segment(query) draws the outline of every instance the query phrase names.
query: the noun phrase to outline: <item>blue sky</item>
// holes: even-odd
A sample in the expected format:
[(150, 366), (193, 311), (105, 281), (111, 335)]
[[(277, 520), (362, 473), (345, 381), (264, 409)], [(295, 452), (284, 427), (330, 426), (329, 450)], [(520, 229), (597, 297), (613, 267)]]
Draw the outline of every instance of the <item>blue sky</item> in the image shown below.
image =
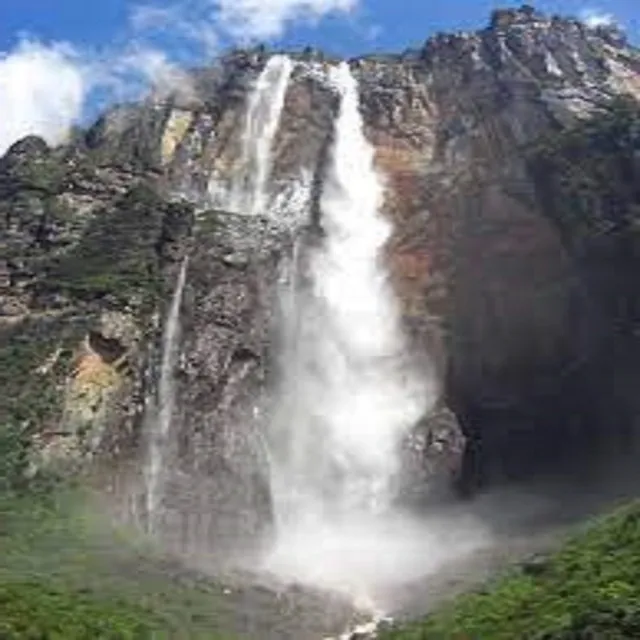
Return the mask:
[[(351, 13), (339, 13), (331, 14), (314, 27), (293, 24), (281, 38), (275, 38), (276, 42), (284, 46), (297, 46), (313, 44), (340, 54), (353, 54), (374, 50), (395, 50), (418, 44), (434, 31), (477, 28), (484, 25), (491, 10), (497, 7), (518, 6), (520, 2), (481, 0), (361, 0), (359, 7)], [(138, 3), (131, 0), (101, 0), (95, 3), (84, 0), (3, 0), (0, 4), (0, 51), (10, 51), (21, 34), (25, 33), (42, 40), (68, 41), (80, 47), (106, 46), (126, 40), (128, 16)], [(610, 13), (626, 27), (635, 41), (640, 31), (640, 0), (603, 0), (592, 2), (581, 0), (541, 0), (534, 5), (543, 11), (577, 15), (587, 9)], [(158, 6), (167, 6), (166, 2), (157, 2)]]
[[(484, 28), (493, 8), (519, 6), (521, 2), (486, 0), (96, 0), (0, 0), (0, 155), (11, 143), (27, 134), (38, 134), (53, 144), (63, 141), (72, 123), (88, 121), (110, 102), (137, 99), (151, 82), (172, 89), (188, 89), (188, 78), (179, 70), (186, 65), (202, 63), (233, 45), (262, 40), (283, 49), (313, 45), (333, 54), (348, 56), (369, 52), (396, 51), (421, 45), (434, 32)], [(546, 13), (597, 17), (618, 22), (635, 42), (640, 42), (640, 0), (539, 0), (535, 6)]]

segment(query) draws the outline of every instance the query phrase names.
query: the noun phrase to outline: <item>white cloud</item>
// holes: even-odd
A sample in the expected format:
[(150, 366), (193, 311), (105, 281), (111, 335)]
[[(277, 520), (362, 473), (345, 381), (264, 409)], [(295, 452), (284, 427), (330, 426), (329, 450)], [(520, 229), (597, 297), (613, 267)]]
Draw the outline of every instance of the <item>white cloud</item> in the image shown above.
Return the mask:
[(137, 99), (152, 87), (156, 97), (161, 99), (170, 94), (175, 94), (188, 101), (196, 94), (189, 75), (172, 62), (163, 51), (133, 43), (125, 51), (103, 53), (100, 57), (93, 52), (80, 52), (65, 44), (46, 45), (33, 41), (24, 40), (10, 53), (0, 53), (0, 157), (15, 142), (28, 135), (40, 136), (52, 145), (64, 142), (72, 125), (81, 121), (88, 101), (97, 89), (101, 94), (101, 101), (109, 103)]
[(587, 8), (581, 12), (580, 17), (583, 22), (589, 27), (593, 28), (611, 26), (617, 26), (617, 21), (613, 14), (604, 12), (604, 11), (592, 8)]
[(111, 102), (137, 99), (152, 85), (157, 98), (174, 92), (186, 99), (193, 97), (194, 91), (188, 74), (181, 70), (177, 60), (184, 64), (199, 64), (219, 51), (221, 44), (246, 43), (277, 38), (295, 23), (314, 23), (331, 14), (353, 15), (362, 0), (184, 0), (160, 7), (153, 4), (137, 5), (132, 11), (127, 30), (120, 38), (127, 37), (128, 45), (117, 50), (78, 50), (67, 44), (46, 45), (33, 40), (23, 40), (12, 52), (0, 53), (0, 156), (14, 142), (27, 135), (39, 135), (52, 145), (63, 142), (71, 126), (82, 119), (87, 100), (94, 111), (98, 102), (103, 107)]
[(167, 32), (191, 42), (202, 48), (205, 54), (212, 55), (218, 50), (219, 38), (215, 24), (206, 15), (202, 16), (202, 8), (207, 9), (209, 3), (205, 1), (201, 6), (177, 5), (161, 7), (150, 5), (136, 5), (130, 15), (130, 24), (134, 31), (139, 34), (154, 32)]
[[(130, 51), (122, 55), (112, 72), (115, 84), (120, 86), (122, 98), (127, 98), (126, 94), (131, 92), (140, 93), (145, 86), (152, 86), (156, 96), (161, 99), (173, 94), (187, 100), (195, 96), (195, 91), (191, 77), (183, 70), (169, 60), (167, 54), (157, 49), (133, 47)], [(142, 82), (142, 86), (137, 87), (137, 81)]]
[(231, 36), (242, 41), (246, 40), (267, 39), (281, 35), (289, 23), (301, 21), (314, 22), (326, 15), (333, 13), (349, 13), (357, 8), (360, 0), (219, 0), (213, 4), (217, 9), (217, 14), (221, 28)]
[(158, 7), (151, 4), (135, 6), (131, 14), (131, 24), (137, 32), (161, 32), (176, 35), (201, 45), (208, 54), (216, 49), (221, 38), (239, 42), (266, 40), (280, 36), (292, 24), (298, 22), (314, 23), (326, 15), (352, 12), (360, 5), (360, 0), (191, 0), (168, 6)]
[(87, 88), (84, 71), (73, 50), (64, 45), (47, 46), (33, 41), (22, 41), (13, 52), (0, 54), (0, 154), (4, 153), (11, 144), (29, 134), (40, 135), (50, 144), (56, 144), (63, 141), (71, 126), (81, 115)]

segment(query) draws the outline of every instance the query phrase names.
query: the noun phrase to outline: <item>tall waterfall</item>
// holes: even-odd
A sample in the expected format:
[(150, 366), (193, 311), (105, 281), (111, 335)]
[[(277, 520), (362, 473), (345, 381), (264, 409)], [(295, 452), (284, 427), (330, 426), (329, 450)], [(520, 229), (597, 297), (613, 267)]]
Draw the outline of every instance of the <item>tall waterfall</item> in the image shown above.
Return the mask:
[(181, 266), (174, 291), (163, 334), (161, 366), (157, 400), (149, 422), (147, 463), (145, 471), (147, 514), (147, 528), (149, 533), (155, 533), (162, 514), (161, 505), (168, 450), (170, 444), (169, 439), (175, 404), (175, 368), (179, 350), (180, 326), (180, 312), (187, 271), (187, 258)]
[(265, 191), (270, 172), (271, 148), (277, 130), (284, 104), (287, 87), (294, 67), (292, 59), (282, 55), (272, 56), (258, 78), (249, 98), (245, 124), (242, 140), (242, 150), (240, 164), (231, 185), (227, 206), (229, 210), (250, 215), (263, 212), (266, 204), (267, 195)]
[(329, 70), (329, 80), (342, 98), (335, 127), (333, 148), (320, 202), (321, 222), (325, 235), (322, 245), (310, 252), (307, 268), (298, 268), (298, 281), (286, 293), (282, 389), (272, 431), (273, 488), (279, 539), (270, 561), (274, 570), (325, 582), (332, 586), (363, 568), (353, 565), (354, 555), (365, 553), (367, 567), (385, 560), (370, 556), (384, 551), (372, 542), (380, 524), (391, 513), (402, 438), (428, 407), (427, 386), (412, 372), (403, 345), (399, 313), (383, 264), (383, 249), (392, 229), (379, 212), (383, 203), (383, 185), (374, 165), (374, 150), (364, 136), (357, 83), (346, 63)]

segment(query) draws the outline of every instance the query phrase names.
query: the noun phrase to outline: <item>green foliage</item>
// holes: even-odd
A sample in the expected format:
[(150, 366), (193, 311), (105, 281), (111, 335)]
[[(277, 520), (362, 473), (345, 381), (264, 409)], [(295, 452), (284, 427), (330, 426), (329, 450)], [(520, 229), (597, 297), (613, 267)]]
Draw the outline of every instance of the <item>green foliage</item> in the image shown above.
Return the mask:
[(29, 441), (20, 425), (13, 422), (7, 422), (0, 426), (0, 493), (8, 493), (22, 488), (24, 482), (28, 464)]
[(39, 161), (34, 161), (24, 165), (22, 173), (20, 177), (21, 186), (46, 193), (52, 194), (58, 192), (64, 179), (66, 172), (66, 168), (55, 156), (49, 156)]
[(77, 245), (68, 253), (53, 259), (47, 264), (47, 275), (40, 285), (40, 290), (51, 291), (61, 291), (77, 299), (91, 300), (108, 296), (123, 303), (130, 303), (133, 298), (152, 303), (164, 292), (161, 270), (164, 244), (173, 239), (168, 237), (189, 213), (183, 205), (164, 202), (151, 188), (140, 184), (122, 197), (115, 205), (96, 214)]
[(21, 490), (25, 487), (29, 458), (30, 443), (25, 434), (25, 430), (14, 423), (6, 422), (0, 425), (0, 493), (10, 493)]
[(35, 317), (0, 330), (0, 444), (0, 491), (18, 490), (23, 487), (31, 437), (36, 430), (43, 431), (60, 420), (62, 393), (61, 388), (70, 369), (73, 352), (91, 320), (90, 314), (81, 320), (63, 315), (56, 317)]
[(0, 585), (0, 636), (7, 639), (44, 638), (55, 640), (92, 640), (105, 639), (122, 640), (146, 637), (151, 637), (152, 629), (148, 622), (148, 612), (119, 599), (108, 600), (93, 592), (65, 590), (38, 581)]
[(588, 639), (629, 640), (640, 638), (640, 504), (619, 511), (570, 541), (535, 574), (521, 569), (501, 579), (483, 591), (466, 595), (422, 622), (389, 632), (381, 637), (385, 640), (405, 640), (472, 639), (511, 640), (515, 638), (533, 640), (584, 640)]
[(45, 194), (57, 193), (61, 187), (67, 172), (67, 166), (49, 149), (44, 141), (32, 135), (19, 142), (12, 150), (10, 154), (0, 159), (0, 196), (6, 198), (19, 191), (39, 192)]
[(205, 235), (216, 232), (221, 228), (221, 217), (225, 213), (215, 210), (206, 210), (198, 213), (197, 228), (198, 233)]
[[(115, 593), (105, 593), (88, 584), (84, 585), (59, 574), (51, 563), (51, 554), (59, 554), (61, 561), (75, 567), (74, 572), (85, 563), (87, 571), (92, 570), (89, 561), (85, 561), (87, 526), (71, 509), (68, 494), (34, 493), (19, 497), (3, 494), (0, 498), (0, 549), (3, 555), (3, 563), (0, 572), (0, 638), (49, 638), (53, 639), (128, 638), (148, 637), (150, 613), (139, 605), (126, 602)], [(80, 563), (74, 562), (73, 557), (81, 559)]]
[(175, 569), (125, 532), (119, 531), (89, 507), (84, 492), (70, 486), (63, 490), (61, 484), (55, 492), (14, 495), (0, 494), (0, 639), (91, 640), (96, 639), (197, 638), (219, 640), (232, 637), (222, 631), (224, 596), (219, 585), (202, 581), (189, 582), (176, 576)]
[(63, 256), (50, 264), (46, 287), (53, 289), (59, 289), (81, 298), (92, 298), (110, 295), (124, 299), (139, 291), (155, 294), (159, 291), (159, 257), (156, 250), (162, 228), (162, 212), (161, 205), (150, 191), (140, 188), (127, 194), (114, 209), (102, 211), (93, 219), (79, 243), (70, 254)]
[(88, 312), (86, 317), (80, 319), (61, 315), (57, 317), (34, 317), (0, 331), (0, 387), (3, 391), (0, 401), (0, 421), (5, 420), (31, 424), (44, 423), (58, 411), (59, 401), (58, 385), (65, 379), (70, 367), (73, 350), (85, 333), (92, 319)]

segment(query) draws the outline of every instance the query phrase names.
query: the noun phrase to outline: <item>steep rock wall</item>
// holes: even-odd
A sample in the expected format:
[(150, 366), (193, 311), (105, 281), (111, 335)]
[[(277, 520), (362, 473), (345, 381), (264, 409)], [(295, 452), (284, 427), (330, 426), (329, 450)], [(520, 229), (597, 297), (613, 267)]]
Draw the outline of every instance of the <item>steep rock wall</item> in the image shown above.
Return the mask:
[[(463, 485), (539, 470), (568, 434), (598, 429), (589, 397), (599, 382), (597, 366), (606, 314), (585, 280), (586, 261), (578, 257), (551, 214), (539, 175), (527, 160), (528, 147), (543, 135), (559, 132), (587, 118), (620, 93), (640, 97), (640, 56), (614, 28), (591, 29), (573, 20), (545, 17), (527, 8), (495, 12), (487, 28), (474, 33), (435, 36), (423, 48), (398, 55), (364, 57), (351, 62), (359, 81), (368, 138), (374, 143), (387, 186), (385, 212), (396, 224), (388, 255), (394, 286), (401, 298), (405, 324), (418, 352), (434, 361), (444, 403), (454, 409), (469, 441)], [(200, 480), (227, 468), (230, 488), (244, 472), (243, 461), (261, 457), (250, 434), (256, 425), (245, 414), (268, 375), (271, 318), (279, 263), (301, 231), (309, 238), (318, 233), (317, 204), (337, 101), (322, 72), (333, 61), (317, 51), (299, 54), (274, 145), (268, 216), (253, 220), (225, 215), (204, 214), (192, 242), (190, 276), (185, 299), (185, 337), (181, 366), (181, 457)], [(46, 300), (43, 310), (63, 306), (57, 290), (41, 286), (47, 280), (38, 257), (69, 253), (82, 238), (92, 238), (91, 222), (108, 204), (143, 180), (166, 200), (182, 195), (207, 210), (230, 182), (239, 159), (247, 94), (269, 55), (262, 49), (230, 53), (211, 68), (193, 71), (194, 96), (149, 97), (142, 105), (118, 108), (105, 115), (82, 139), (53, 156), (36, 145), (25, 168), (69, 166), (63, 187), (49, 187), (57, 172), (45, 171), (45, 184), (16, 172), (10, 153), (3, 169), (2, 206), (14, 253), (0, 264), (3, 312), (11, 322), (35, 310), (32, 299)], [(175, 214), (168, 211), (159, 233), (159, 269), (165, 283), (170, 282), (187, 246), (173, 241)], [(156, 301), (139, 329), (142, 354), (152, 325), (157, 339), (163, 305)], [(248, 510), (264, 487), (257, 479), (239, 487)], [(192, 233), (178, 224), (180, 239)], [(65, 216), (58, 222), (59, 204), (64, 204)]]

